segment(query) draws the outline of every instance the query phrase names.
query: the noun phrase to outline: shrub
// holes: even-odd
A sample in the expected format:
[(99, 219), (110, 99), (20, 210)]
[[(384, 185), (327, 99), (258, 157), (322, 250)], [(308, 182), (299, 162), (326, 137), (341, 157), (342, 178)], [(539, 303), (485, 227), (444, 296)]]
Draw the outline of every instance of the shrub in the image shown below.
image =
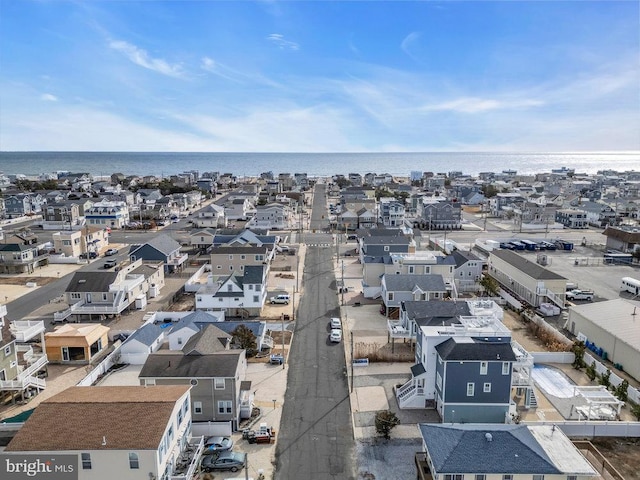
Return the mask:
[(628, 390), (629, 382), (626, 380), (624, 380), (615, 388), (614, 392), (615, 396), (621, 401), (626, 402), (628, 397)]
[(585, 373), (591, 381), (595, 380), (595, 379), (597, 375), (595, 366), (595, 362), (586, 367)]
[(600, 376), (599, 383), (604, 386), (608, 389), (611, 386), (610, 379), (611, 372), (608, 368), (607, 371)]
[(375, 420), (375, 425), (376, 431), (378, 435), (382, 436), (386, 439), (389, 439), (391, 430), (397, 425), (400, 424), (400, 420), (398, 418), (395, 413), (394, 413), (389, 410), (381, 410), (376, 413)]
[(640, 421), (640, 404), (633, 404), (630, 409), (632, 414), (636, 419), (638, 421)]

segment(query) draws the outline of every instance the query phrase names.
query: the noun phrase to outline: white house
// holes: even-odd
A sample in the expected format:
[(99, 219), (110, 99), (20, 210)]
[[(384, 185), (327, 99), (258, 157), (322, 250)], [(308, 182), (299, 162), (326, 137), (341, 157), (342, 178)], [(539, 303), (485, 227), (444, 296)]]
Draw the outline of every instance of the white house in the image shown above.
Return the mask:
[(119, 229), (122, 228), (129, 223), (129, 210), (126, 202), (118, 201), (114, 201), (112, 202), (103, 200), (102, 202), (96, 203), (91, 207), (85, 211), (86, 224), (92, 226), (100, 226)]
[(193, 218), (193, 225), (198, 228), (205, 228), (210, 227), (215, 228), (227, 226), (227, 220), (224, 207), (216, 204), (210, 204), (199, 211)]
[[(183, 474), (183, 479), (191, 480), (196, 466), (203, 448), (203, 438), (194, 439), (190, 437), (192, 417), (190, 405), (190, 385), (164, 385), (160, 386), (110, 386), (72, 387), (42, 402), (7, 446), (4, 453), (19, 462), (27, 455), (41, 455), (45, 462), (55, 466), (73, 465), (78, 480), (131, 480), (168, 478), (173, 475)], [(186, 461), (185, 448), (188, 442), (198, 443), (190, 462)]]
[(144, 364), (149, 354), (158, 350), (161, 346), (165, 338), (164, 331), (160, 326), (152, 323), (148, 323), (143, 326), (130, 335), (121, 346), (119, 351), (122, 362), (127, 364), (142, 365)]
[(224, 310), (230, 316), (255, 316), (259, 315), (266, 299), (267, 292), (266, 285), (266, 275), (267, 269), (262, 265), (250, 265), (245, 267), (243, 274), (237, 276), (232, 274), (226, 277), (210, 277), (206, 285), (202, 286), (196, 293), (195, 307), (199, 310)]
[(291, 209), (283, 204), (275, 203), (270, 203), (269, 205), (257, 206), (255, 214), (246, 227), (250, 228), (256, 228), (282, 230), (290, 227), (290, 215)]

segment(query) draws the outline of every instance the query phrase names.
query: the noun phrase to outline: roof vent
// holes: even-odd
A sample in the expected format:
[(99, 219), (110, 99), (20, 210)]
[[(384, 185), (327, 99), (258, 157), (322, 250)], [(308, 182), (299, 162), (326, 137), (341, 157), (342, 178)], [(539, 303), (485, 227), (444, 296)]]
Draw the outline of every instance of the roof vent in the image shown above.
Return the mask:
[(86, 283), (86, 279), (81, 279), (77, 282), (80, 284), (82, 284)]
[(492, 442), (492, 440), (493, 438), (491, 433), (485, 433), (485, 438), (487, 442)]

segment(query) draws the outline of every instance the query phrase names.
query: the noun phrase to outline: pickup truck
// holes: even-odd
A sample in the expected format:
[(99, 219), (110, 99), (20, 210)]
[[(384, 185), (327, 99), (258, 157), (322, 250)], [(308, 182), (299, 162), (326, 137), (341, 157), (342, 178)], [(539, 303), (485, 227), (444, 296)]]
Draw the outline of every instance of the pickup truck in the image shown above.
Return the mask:
[(583, 290), (575, 289), (566, 293), (566, 298), (569, 300), (584, 300), (593, 301), (594, 296), (594, 292), (589, 290)]

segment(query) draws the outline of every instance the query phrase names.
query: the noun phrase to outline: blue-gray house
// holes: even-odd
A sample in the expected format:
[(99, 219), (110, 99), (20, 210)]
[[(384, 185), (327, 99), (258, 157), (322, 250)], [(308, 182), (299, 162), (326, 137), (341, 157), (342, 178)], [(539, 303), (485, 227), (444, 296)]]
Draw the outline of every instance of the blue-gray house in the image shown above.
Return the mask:
[(508, 419), (512, 384), (512, 365), (516, 360), (510, 337), (495, 337), (479, 339), (467, 336), (455, 336), (434, 347), (437, 353), (436, 376), (436, 407), (441, 414), (443, 422), (476, 423), (504, 423)]
[(171, 273), (180, 270), (188, 258), (188, 254), (181, 254), (180, 249), (181, 245), (171, 237), (165, 234), (161, 234), (153, 238), (146, 243), (141, 245), (133, 245), (130, 249), (129, 256), (132, 260), (141, 259), (145, 261), (159, 261), (164, 263), (164, 269), (166, 273)]

